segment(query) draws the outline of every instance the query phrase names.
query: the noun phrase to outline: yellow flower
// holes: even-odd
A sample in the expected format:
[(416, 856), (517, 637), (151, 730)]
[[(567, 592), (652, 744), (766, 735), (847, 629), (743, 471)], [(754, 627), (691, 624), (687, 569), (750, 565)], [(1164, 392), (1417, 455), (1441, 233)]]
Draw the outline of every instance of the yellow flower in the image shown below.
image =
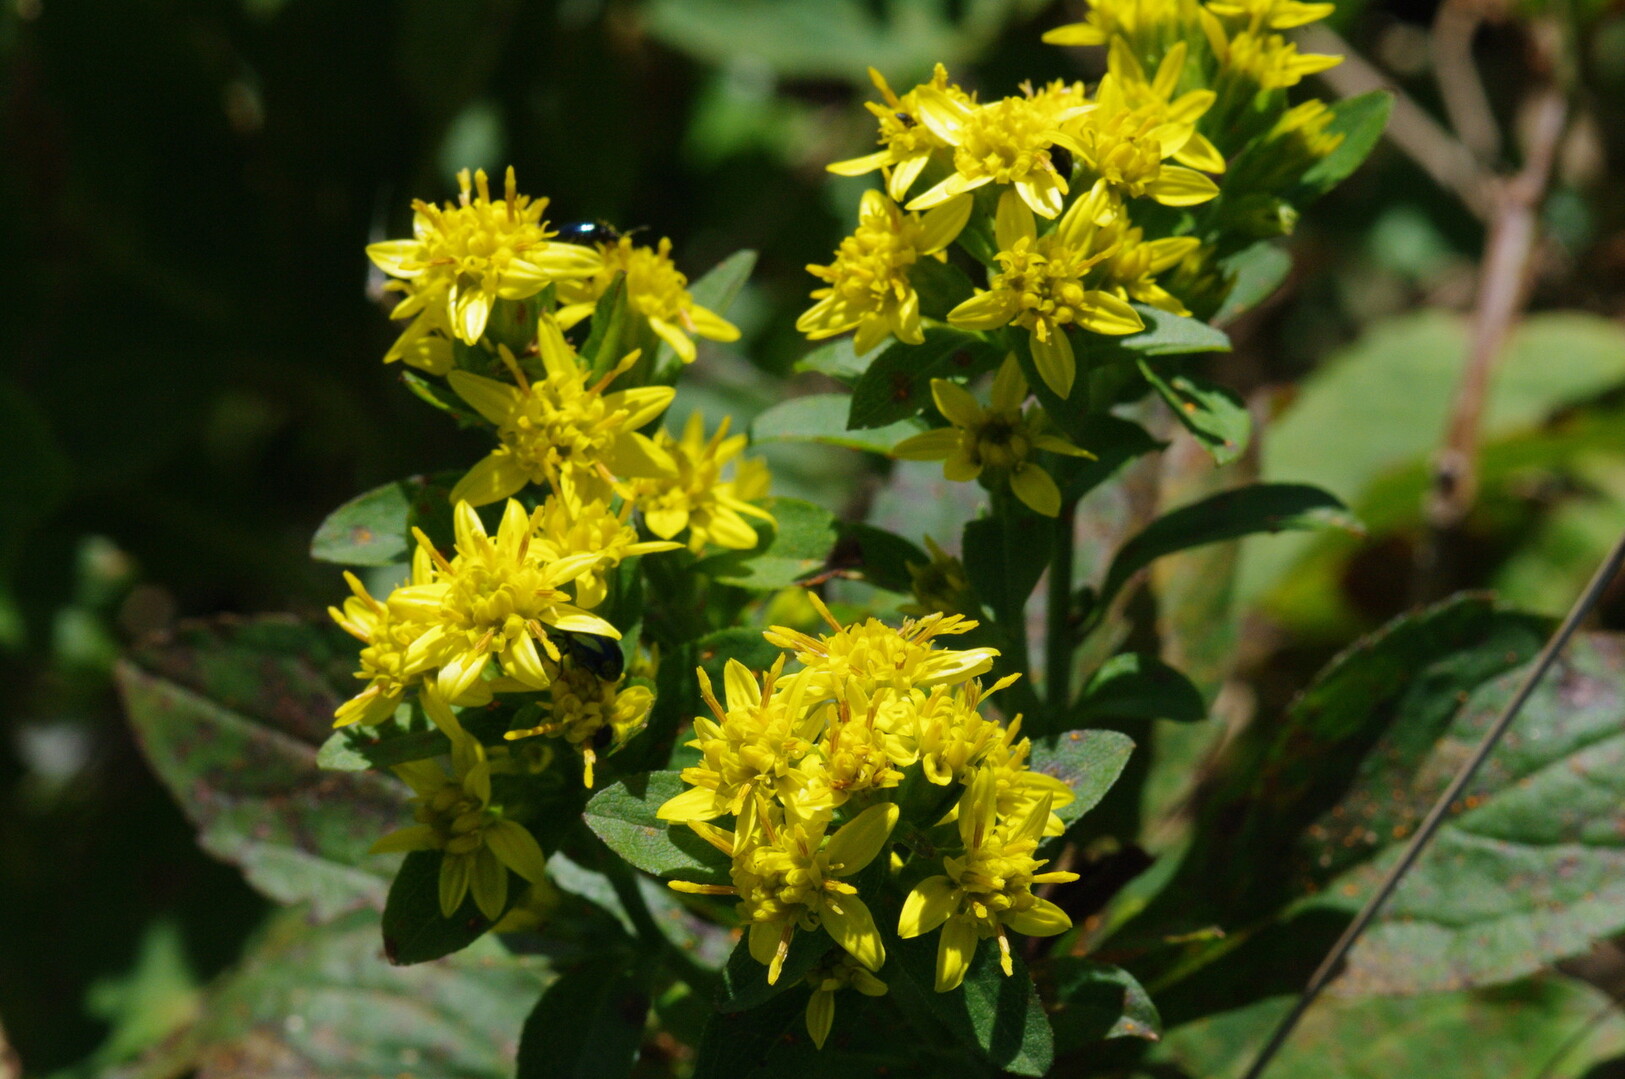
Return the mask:
[(818, 767), (816, 785), (829, 788), (831, 804), (841, 805), (853, 795), (868, 790), (895, 787), (904, 778), (899, 768), (913, 763), (918, 755), (913, 745), (917, 703), (913, 692), (900, 693), (888, 687), (869, 692), (860, 681), (849, 682), (839, 700), (823, 705), (824, 731), (814, 751)]
[(688, 548), (698, 554), (709, 542), (728, 549), (747, 550), (756, 547), (759, 536), (743, 518), (749, 516), (772, 523), (773, 515), (750, 503), (767, 495), (770, 479), (766, 465), (755, 459), (739, 459), (731, 479), (722, 479), (724, 470), (741, 455), (749, 439), (742, 435), (726, 438), (730, 423), (726, 417), (709, 441), (704, 435), (704, 419), (697, 411), (690, 416), (681, 439), (675, 439), (663, 429), (657, 432), (652, 446), (674, 465), (668, 474), (636, 480), (629, 485), (633, 500), (650, 531), (662, 539), (672, 539), (688, 529)]
[[(384, 359), (385, 364), (399, 361), (436, 375), (444, 376), (454, 367), (455, 361), (450, 314), (444, 305), (435, 305), (421, 310), (386, 353)], [(392, 280), (385, 288), (406, 294), (403, 306), (413, 303), (414, 289), (410, 282)]]
[(875, 997), (886, 995), (889, 988), (849, 954), (842, 954), (832, 961), (825, 961), (806, 975), (806, 981), (812, 990), (806, 1007), (805, 1020), (809, 1035), (819, 1050), (823, 1047), (833, 1024), (836, 993), (844, 988), (851, 988), (866, 996)]
[(600, 246), (603, 264), (596, 274), (583, 280), (561, 282), (556, 293), (563, 305), (556, 316), (560, 325), (566, 330), (591, 314), (597, 302), (619, 273), (624, 275), (628, 306), (647, 320), (651, 328), (686, 363), (692, 363), (697, 356), (693, 336), (724, 342), (737, 341), (741, 333), (736, 327), (712, 311), (694, 302), (687, 289), (688, 279), (676, 267), (670, 256), (671, 242), (663, 237), (656, 248), (635, 245), (630, 237), (622, 237), (614, 243)]
[(538, 512), (536, 544), (542, 557), (555, 561), (578, 555), (596, 555), (574, 582), (576, 605), (590, 609), (602, 602), (607, 593), (607, 576), (620, 562), (632, 557), (681, 548), (681, 544), (668, 541), (638, 541), (637, 530), (626, 521), (632, 509), (630, 502), (623, 503), (620, 513), (611, 512), (603, 498), (583, 499), (573, 484), (563, 481), (543, 503)]
[(1335, 3), (1304, 3), (1299, 0), (1208, 0), (1207, 10), (1219, 16), (1240, 22), (1253, 29), (1285, 30), (1302, 26), (1326, 18), (1335, 12)]
[(548, 283), (594, 274), (602, 262), (594, 250), (552, 240), (557, 234), (541, 219), (549, 200), (518, 195), (513, 168), (507, 169), (505, 198), (493, 203), (483, 169), (474, 175), (472, 185), (467, 169), (459, 173), (460, 199), (441, 207), (419, 200), (414, 202), (413, 239), (388, 241), (368, 245), (368, 257), (386, 273), (412, 283), (413, 289), (391, 317), (404, 318), (436, 306), (444, 310), (457, 337), (470, 345), (478, 342), (483, 334), (493, 305), (498, 299), (521, 300), (539, 293)]
[(706, 821), (728, 813), (741, 817), (739, 831), (750, 833), (757, 806), (756, 794), (800, 803), (807, 810), (829, 808), (826, 801), (812, 807), (803, 796), (810, 786), (808, 775), (796, 765), (811, 751), (821, 718), (805, 712), (807, 677), (802, 673), (780, 683), (784, 661), (782, 657), (758, 684), (755, 676), (739, 662), (730, 659), (725, 667), (726, 709), (717, 699), (704, 669), (697, 670), (702, 696), (716, 719), (695, 717), (691, 746), (700, 751), (701, 762), (684, 769), (681, 776), (692, 788), (666, 801), (657, 812), (658, 819), (676, 822)]
[(1175, 43), (1160, 62), (1154, 75), (1149, 77), (1124, 38), (1113, 38), (1108, 55), (1108, 69), (1113, 76), (1112, 82), (1102, 86), (1109, 96), (1097, 97), (1101, 108), (1130, 109), (1161, 121), (1154, 129), (1155, 137), (1165, 145), (1174, 147), (1170, 157), (1180, 164), (1203, 172), (1222, 173), (1227, 166), (1224, 157), (1210, 141), (1196, 130), (1196, 124), (1212, 106), (1217, 96), (1211, 89), (1193, 89), (1175, 96), (1184, 74), (1189, 50), (1184, 41)]
[(491, 771), (483, 747), (463, 730), (450, 709), (431, 691), (423, 696), (424, 708), (452, 741), (452, 771), (450, 775), (438, 761), (422, 760), (396, 766), (394, 771), (413, 788), (412, 804), (418, 823), (380, 838), (370, 850), (375, 853), (439, 850), (444, 852), (439, 879), (439, 906), (444, 917), (453, 917), (471, 890), (479, 911), (491, 922), (500, 918), (507, 903), (509, 868), (533, 885), (545, 882), (545, 857), (532, 833), (491, 806)]
[(438, 667), (435, 685), (442, 699), (460, 705), (477, 686), (491, 658), (499, 656), (502, 673), (529, 688), (546, 689), (552, 677), (542, 657), (556, 665), (561, 657), (548, 629), (594, 634), (619, 640), (620, 634), (611, 623), (567, 603), (562, 587), (596, 562), (591, 552), (550, 561), (533, 541), (536, 519), (515, 500), (508, 500), (495, 538), (488, 535), (473, 506), (461, 501), (455, 507), (456, 556), (448, 563), (420, 530), (416, 536), (439, 570), (432, 583), (407, 585), (393, 591), (387, 604), (394, 615), (427, 623), (431, 627), (414, 642), (405, 656), (408, 669)]
[(1030, 96), (1012, 97), (980, 105), (956, 99), (929, 86), (919, 89), (920, 119), (937, 137), (954, 147), (954, 173), (907, 204), (907, 210), (925, 210), (959, 198), (988, 183), (1009, 184), (1033, 212), (1054, 219), (1061, 211), (1068, 184), (1053, 161), (1052, 147), (1058, 146), (1080, 155), (1084, 148), (1062, 128), (1064, 123), (1091, 110), (1080, 87), (1057, 87)]
[(954, 426), (936, 429), (908, 438), (895, 447), (892, 455), (909, 460), (944, 460), (944, 477), (959, 483), (983, 477), (984, 482), (1006, 482), (1017, 497), (1037, 513), (1054, 517), (1059, 511), (1061, 495), (1053, 479), (1031, 456), (1039, 450), (1084, 457), (1093, 456), (1063, 438), (1047, 432), (1042, 411), (1032, 415), (1021, 407), (1028, 390), (1013, 356), (1007, 357), (995, 379), (990, 408), (985, 409), (961, 386), (943, 379), (932, 379), (932, 393), (938, 409)]
[(1050, 814), (1047, 797), (1025, 815), (1002, 821), (998, 819), (995, 777), (990, 770), (979, 771), (959, 806), (958, 828), (965, 850), (961, 856), (944, 858), (945, 874), (930, 877), (917, 884), (905, 900), (897, 932), (907, 939), (941, 928), (937, 955), (935, 989), (942, 993), (960, 986), (981, 939), (997, 937), (1006, 976), (1013, 972), (1007, 928), (1030, 936), (1055, 936), (1072, 925), (1062, 908), (1031, 893), (1034, 884), (1061, 883), (1077, 879), (1073, 872), (1037, 872), (1046, 862), (1033, 857)]
[[(886, 191), (894, 201), (901, 203), (936, 151), (950, 149), (950, 145), (921, 120), (918, 86), (899, 98), (876, 69), (870, 67), (869, 75), (884, 99), (882, 104), (866, 102), (865, 106), (879, 121), (878, 142), (885, 148), (870, 155), (830, 164), (827, 171), (844, 176), (857, 176), (879, 169), (886, 170)], [(940, 63), (935, 66), (931, 80), (925, 87), (969, 106), (973, 99), (956, 85), (949, 82), (947, 69)]]
[[(407, 655), (413, 642), (427, 629), (429, 624), (393, 613), (387, 604), (374, 598), (355, 575), (347, 571), (343, 574), (353, 593), (340, 608), (329, 607), (328, 612), (332, 620), (363, 643), (356, 677), (367, 681), (367, 687), (336, 710), (334, 727), (358, 723), (372, 726), (393, 716), (407, 689), (421, 679), (423, 668), (408, 663)], [(432, 583), (432, 563), (427, 553), (420, 548), (414, 551), (410, 583), (420, 585)]]
[(561, 737), (579, 749), (583, 757), (583, 782), (591, 788), (598, 749), (619, 747), (644, 726), (654, 699), (653, 693), (643, 686), (625, 686), (599, 677), (583, 667), (567, 663), (550, 685), (549, 720), (534, 727), (506, 732), (505, 739), (514, 740), (539, 735)]
[(1075, 379), (1076, 361), (1065, 327), (1074, 325), (1106, 335), (1127, 335), (1143, 329), (1143, 321), (1134, 309), (1112, 292), (1088, 286), (1085, 280), (1095, 266), (1115, 253), (1112, 239), (1101, 234), (1097, 221), (1116, 219), (1105, 184), (1097, 184), (1086, 197), (1074, 201), (1053, 230), (1039, 237), (1033, 215), (1024, 203), (1007, 195), (1000, 199), (995, 224), (1000, 271), (993, 275), (988, 288), (949, 311), (948, 320), (954, 326), (975, 330), (991, 330), (1014, 322), (1030, 331), (1033, 359), (1046, 384), (1063, 398), (1069, 395)]
[[(1015, 682), (1020, 675), (1007, 675), (984, 692), (979, 679), (957, 687), (950, 693), (938, 688), (919, 709), (916, 722), (918, 751), (926, 780), (941, 787), (953, 781), (969, 782), (973, 771), (1005, 738), (1005, 728), (980, 714), (978, 708), (986, 697)], [(1019, 728), (1019, 715), (1010, 729)], [(1072, 797), (1067, 787), (1067, 801)]]
[(539, 323), (538, 348), (547, 378), (532, 383), (504, 347), (499, 350), (517, 385), (513, 385), (463, 371), (453, 371), (448, 378), (453, 389), (496, 428), (501, 445), (471, 469), (452, 490), (450, 500), (482, 505), (509, 497), (530, 483), (553, 485), (561, 481), (601, 489), (613, 478), (672, 474), (675, 466), (670, 457), (637, 431), (667, 408), (676, 392), (670, 387), (647, 386), (605, 394), (606, 384), (636, 361), (637, 353), (630, 354), (615, 368), (593, 384), (554, 320), (544, 315)]
[[(1149, 100), (1137, 106), (1131, 104), (1119, 75), (1109, 71), (1096, 89), (1096, 108), (1071, 119), (1066, 131), (1078, 148), (1081, 175), (1105, 182), (1121, 199), (1147, 197), (1166, 206), (1185, 207), (1208, 202), (1218, 194), (1217, 185), (1207, 176), (1185, 165), (1167, 163), (1181, 155), (1209, 167), (1222, 164), (1222, 159), (1205, 139), (1196, 142), (1195, 119), (1207, 111), (1213, 99), (1206, 91), (1194, 91), (1172, 103), (1163, 102), (1135, 64), (1138, 84)], [(1159, 67), (1159, 76), (1169, 66)]]
[(856, 232), (842, 241), (830, 266), (808, 265), (808, 272), (830, 284), (811, 293), (816, 303), (799, 317), (796, 327), (814, 341), (856, 329), (854, 352), (863, 355), (891, 335), (909, 344), (923, 344), (918, 295), (909, 277), (909, 270), (920, 257), (937, 254), (950, 244), (964, 227), (972, 208), (970, 199), (952, 200), (923, 214), (906, 213), (882, 192), (871, 190), (863, 194)]
[(1228, 36), (1216, 28), (1213, 35), (1213, 48), (1220, 61), (1221, 69), (1216, 85), (1222, 99), (1242, 103), (1249, 101), (1252, 94), (1262, 91), (1285, 89), (1296, 85), (1305, 77), (1327, 70), (1340, 64), (1343, 57), (1335, 55), (1299, 53), (1297, 46), (1280, 34), (1250, 29)]
[(1190, 314), (1183, 303), (1159, 284), (1156, 277), (1178, 265), (1201, 246), (1196, 237), (1169, 237), (1148, 241), (1144, 239), (1144, 229), (1130, 226), (1120, 217), (1103, 229), (1105, 235), (1116, 240), (1114, 253), (1100, 264), (1104, 287), (1122, 300), (1134, 300), (1173, 314), (1186, 316)]
[(805, 593), (834, 632), (816, 637), (786, 626), (772, 626), (763, 636), (770, 643), (793, 652), (809, 676), (808, 697), (815, 701), (846, 695), (853, 684), (871, 693), (885, 687), (900, 692), (960, 683), (989, 670), (999, 651), (986, 647), (957, 650), (935, 648), (933, 638), (964, 634), (976, 628), (977, 622), (955, 615), (934, 614), (906, 621), (897, 629), (872, 618), (843, 627), (814, 592)]
[(1168, 42), (1197, 27), (1203, 13), (1194, 0), (1092, 0), (1086, 21), (1057, 27), (1045, 33), (1042, 38), (1045, 43), (1064, 46), (1099, 46), (1117, 37), (1126, 38), (1141, 55), (1166, 46)]
[(707, 838), (732, 848), (731, 888), (672, 881), (673, 889), (704, 894), (737, 893), (751, 956), (768, 967), (768, 984), (776, 984), (796, 929), (824, 929), (839, 946), (870, 971), (878, 970), (886, 959), (883, 941), (869, 909), (846, 879), (866, 867), (884, 850), (900, 813), (896, 804), (881, 803), (860, 812), (826, 839), (827, 817), (801, 818), (788, 811), (763, 813), (757, 831), (748, 838), (713, 829)]

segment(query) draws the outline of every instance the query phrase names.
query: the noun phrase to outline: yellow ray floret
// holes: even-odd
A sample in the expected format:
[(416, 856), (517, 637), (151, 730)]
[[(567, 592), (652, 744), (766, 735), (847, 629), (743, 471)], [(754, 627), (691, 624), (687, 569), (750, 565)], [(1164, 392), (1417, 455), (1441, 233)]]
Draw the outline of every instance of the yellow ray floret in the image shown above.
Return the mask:
[(741, 456), (749, 440), (743, 435), (727, 437), (730, 422), (726, 417), (709, 439), (705, 438), (703, 417), (696, 411), (690, 417), (679, 440), (662, 429), (656, 433), (652, 446), (673, 465), (669, 473), (632, 482), (629, 487), (634, 502), (651, 533), (668, 541), (688, 530), (688, 548), (698, 554), (709, 542), (731, 550), (752, 550), (760, 540), (757, 532), (746, 522), (745, 517), (772, 522), (772, 514), (752, 503), (767, 496), (771, 479), (765, 463)]
[(663, 237), (656, 248), (635, 245), (630, 236), (600, 247), (604, 265), (593, 277), (559, 283), (558, 298), (564, 305), (557, 314), (559, 324), (566, 330), (591, 314), (595, 305), (618, 275), (623, 275), (628, 306), (647, 320), (651, 328), (686, 363), (692, 363), (697, 355), (694, 336), (727, 343), (739, 339), (739, 330), (721, 316), (694, 301), (687, 288), (688, 281), (670, 257), (671, 241)]
[(866, 102), (865, 106), (879, 121), (878, 143), (884, 148), (869, 155), (830, 164), (827, 170), (838, 175), (855, 176), (881, 169), (885, 172), (887, 193), (895, 202), (903, 202), (936, 151), (949, 151), (952, 146), (921, 120), (919, 93), (925, 88), (968, 105), (973, 103), (973, 97), (950, 82), (945, 66), (936, 64), (931, 81), (898, 97), (877, 69), (869, 68), (869, 76), (883, 97), (883, 103)]

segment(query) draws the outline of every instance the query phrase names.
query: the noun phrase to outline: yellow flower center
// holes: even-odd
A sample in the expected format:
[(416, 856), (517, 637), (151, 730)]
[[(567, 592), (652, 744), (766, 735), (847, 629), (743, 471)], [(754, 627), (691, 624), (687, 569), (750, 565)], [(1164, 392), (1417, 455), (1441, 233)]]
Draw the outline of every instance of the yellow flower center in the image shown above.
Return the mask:
[(862, 213), (855, 233), (843, 239), (830, 267), (809, 266), (809, 272), (831, 284), (833, 291), (845, 305), (853, 309), (868, 310), (881, 308), (890, 300), (903, 301), (912, 289), (906, 272), (917, 261), (923, 228), (918, 218), (903, 213), (890, 203), (882, 202), (879, 211)]
[(622, 237), (617, 246), (604, 248), (606, 264), (624, 271), (628, 299), (631, 306), (646, 317), (681, 323), (693, 300), (686, 289), (689, 280), (675, 266), (669, 255), (670, 240), (662, 239), (657, 249), (634, 246), (630, 237)]
[(955, 153), (955, 168), (969, 179), (989, 178), (995, 183), (1009, 183), (1023, 179), (1035, 172), (1054, 172), (1049, 150), (1055, 130), (1054, 103), (1048, 99), (1011, 97), (976, 108), (963, 123)]
[(449, 780), (433, 794), (417, 800), (414, 814), (417, 821), (434, 828), (445, 850), (451, 854), (469, 854), (483, 846), (483, 831), (496, 819), (496, 815), (479, 800), (466, 792), (462, 785)]
[(505, 558), (494, 543), (472, 552), (462, 552), (454, 566), (444, 607), (454, 622), (463, 626), (471, 639), (477, 638), (487, 651), (502, 653), (510, 642), (528, 633), (540, 640), (546, 637), (540, 619), (554, 604), (566, 600), (566, 593), (550, 585), (539, 563), (528, 561), (523, 547), (516, 556)]
[(420, 200), (413, 204), (418, 217), (417, 231), (422, 250), (419, 261), (425, 266), (428, 279), (457, 280), (464, 287), (477, 287), (493, 292), (516, 259), (522, 259), (534, 249), (543, 247), (556, 233), (548, 229), (542, 217), (549, 200), (518, 195), (511, 178), (503, 200), (491, 201), (486, 174), (482, 171), (474, 176), (478, 194), (471, 198), (468, 176), (461, 174), (462, 193), (459, 203), (441, 207)]
[(1113, 248), (1096, 249), (1099, 245), (1091, 244), (1089, 249), (1072, 248), (1061, 243), (1051, 234), (1033, 240), (1023, 237), (1008, 251), (996, 255), (1002, 269), (990, 282), (990, 290), (1014, 292), (1020, 310), (1014, 321), (1029, 330), (1041, 323), (1063, 325), (1078, 321), (1087, 303), (1086, 290), (1081, 278), (1095, 265), (1113, 253)]
[(534, 476), (547, 476), (566, 466), (589, 468), (609, 457), (623, 412), (610, 413), (601, 396), (583, 387), (578, 379), (550, 377), (543, 382), (533, 384), (510, 419), (499, 428), (499, 438)]
[(1151, 132), (1164, 123), (1164, 109), (1156, 105), (1146, 105), (1135, 109), (1119, 111), (1102, 116), (1100, 109), (1086, 116), (1080, 139), (1086, 150), (1086, 156), (1096, 173), (1134, 197), (1144, 196), (1146, 186), (1160, 178), (1164, 153), (1161, 141), (1150, 137)]
[(979, 847), (969, 852), (963, 860), (949, 859), (946, 863), (960, 890), (959, 914), (976, 919), (987, 934), (996, 931), (1000, 916), (1029, 909), (1038, 902), (1030, 891), (1033, 875), (1041, 864), (1030, 856), (1036, 845), (1031, 839), (1007, 842), (996, 831), (985, 837)]

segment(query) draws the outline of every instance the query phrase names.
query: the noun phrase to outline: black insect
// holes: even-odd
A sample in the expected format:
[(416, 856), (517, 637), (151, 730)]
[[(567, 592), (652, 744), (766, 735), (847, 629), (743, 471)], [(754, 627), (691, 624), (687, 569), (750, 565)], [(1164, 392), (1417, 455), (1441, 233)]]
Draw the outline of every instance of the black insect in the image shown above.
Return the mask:
[(586, 245), (615, 243), (622, 237), (622, 232), (610, 223), (602, 221), (579, 222), (562, 226), (559, 237), (568, 242)]
[(1070, 178), (1074, 167), (1074, 162), (1072, 153), (1064, 147), (1056, 145), (1049, 148), (1049, 155), (1051, 164), (1055, 171), (1063, 178)]
[(618, 642), (608, 637), (578, 632), (557, 631), (563, 652), (577, 664), (605, 681), (614, 681), (620, 679), (625, 667), (625, 657)]
[(918, 125), (918, 121), (909, 113), (900, 111), (894, 113), (894, 116), (901, 125), (905, 128), (912, 128)]

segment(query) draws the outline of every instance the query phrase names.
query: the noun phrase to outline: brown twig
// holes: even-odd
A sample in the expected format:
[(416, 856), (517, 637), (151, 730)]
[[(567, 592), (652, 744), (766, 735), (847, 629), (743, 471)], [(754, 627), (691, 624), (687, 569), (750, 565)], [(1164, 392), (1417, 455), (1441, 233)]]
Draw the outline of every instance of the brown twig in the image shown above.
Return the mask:
[(1567, 99), (1554, 85), (1538, 91), (1532, 107), (1533, 120), (1525, 164), (1518, 174), (1497, 185), (1492, 219), (1471, 323), (1468, 347), (1445, 438), (1433, 461), (1432, 482), (1425, 510), (1430, 536), (1418, 558), (1418, 591), (1423, 597), (1437, 592), (1440, 547), (1451, 532), (1458, 528), (1475, 502), (1478, 484), (1477, 455), (1483, 416), (1494, 369), (1526, 301), (1539, 228), (1538, 213), (1545, 196), (1569, 115)]
[(1473, 38), (1484, 21), (1484, 0), (1447, 0), (1439, 7), (1430, 38), (1430, 53), (1434, 64), (1435, 77), (1450, 124), (1466, 147), (1483, 163), (1492, 164), (1499, 160), (1502, 150), (1501, 132), (1472, 55)]
[(1309, 51), (1342, 55), (1343, 63), (1317, 76), (1342, 98), (1376, 90), (1386, 90), (1394, 96), (1394, 106), (1386, 133), (1391, 142), (1415, 161), (1439, 186), (1456, 194), (1473, 214), (1487, 221), (1494, 211), (1493, 178), (1481, 165), (1473, 152), (1374, 65), (1362, 57), (1338, 34), (1318, 23), (1296, 31), (1298, 44)]

